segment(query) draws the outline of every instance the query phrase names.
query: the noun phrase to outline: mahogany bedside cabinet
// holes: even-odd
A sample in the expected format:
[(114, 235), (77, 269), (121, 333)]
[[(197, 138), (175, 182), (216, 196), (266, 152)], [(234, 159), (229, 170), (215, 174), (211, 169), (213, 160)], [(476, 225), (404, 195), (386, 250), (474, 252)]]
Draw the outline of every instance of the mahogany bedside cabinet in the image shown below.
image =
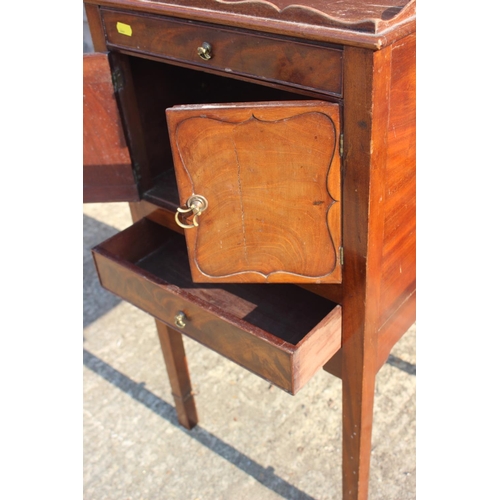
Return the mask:
[(343, 451), (343, 499), (367, 499), (375, 377), (394, 345), (415, 320), (415, 53), (416, 39), (415, 2), (411, 0), (298, 0), (87, 0), (85, 6), (96, 53), (84, 56), (84, 202), (129, 201), (134, 224), (92, 250), (101, 285), (155, 317), (180, 424), (191, 429), (198, 422), (181, 335), (187, 335), (293, 395), (321, 368), (342, 379)]

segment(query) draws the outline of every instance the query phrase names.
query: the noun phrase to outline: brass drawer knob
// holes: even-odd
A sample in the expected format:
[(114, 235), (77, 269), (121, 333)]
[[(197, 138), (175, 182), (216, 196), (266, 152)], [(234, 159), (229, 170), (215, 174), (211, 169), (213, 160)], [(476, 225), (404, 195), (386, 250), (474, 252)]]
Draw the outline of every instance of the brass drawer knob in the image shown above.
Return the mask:
[(176, 314), (175, 319), (175, 325), (180, 328), (184, 328), (186, 325), (187, 318), (184, 312), (180, 311)]
[[(187, 208), (178, 207), (175, 216), (175, 220), (178, 225), (183, 228), (187, 229), (199, 226), (198, 218), (201, 213), (208, 207), (208, 202), (204, 196), (198, 195), (193, 195), (187, 200), (186, 204)], [(181, 222), (179, 218), (180, 214), (187, 214), (191, 212), (193, 213), (193, 219), (191, 225), (185, 224)]]
[(207, 42), (203, 42), (201, 46), (197, 48), (197, 52), (200, 57), (204, 60), (208, 60), (212, 58), (212, 45)]

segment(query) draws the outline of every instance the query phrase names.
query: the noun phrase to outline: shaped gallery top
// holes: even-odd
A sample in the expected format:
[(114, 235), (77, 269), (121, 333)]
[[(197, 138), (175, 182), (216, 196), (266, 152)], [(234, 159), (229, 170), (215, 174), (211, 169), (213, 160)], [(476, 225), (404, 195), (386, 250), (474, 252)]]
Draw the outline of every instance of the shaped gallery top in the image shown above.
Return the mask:
[(94, 3), (102, 6), (167, 15), (180, 18), (291, 36), (298, 38), (378, 49), (416, 30), (416, 0), (225, 0), (87, 0), (87, 3)]

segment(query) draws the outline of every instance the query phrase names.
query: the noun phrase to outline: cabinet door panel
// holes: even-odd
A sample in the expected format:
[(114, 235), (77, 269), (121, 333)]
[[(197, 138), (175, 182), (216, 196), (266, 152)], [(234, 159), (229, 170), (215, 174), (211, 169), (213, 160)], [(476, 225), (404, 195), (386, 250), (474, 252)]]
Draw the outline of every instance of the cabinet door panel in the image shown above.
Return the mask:
[(107, 54), (97, 53), (83, 55), (83, 71), (84, 75), (83, 92), (83, 202), (139, 201), (139, 196), (132, 169), (132, 164), (123, 129), (115, 96)]
[(193, 280), (197, 282), (265, 282), (340, 283), (341, 269), (339, 259), (341, 207), (339, 140), (339, 105), (315, 101), (252, 103), (225, 105), (180, 106), (166, 110), (180, 199), (185, 204), (192, 195), (202, 195), (209, 204), (196, 218), (190, 211), (177, 215), (184, 225), (199, 225), (185, 230)]

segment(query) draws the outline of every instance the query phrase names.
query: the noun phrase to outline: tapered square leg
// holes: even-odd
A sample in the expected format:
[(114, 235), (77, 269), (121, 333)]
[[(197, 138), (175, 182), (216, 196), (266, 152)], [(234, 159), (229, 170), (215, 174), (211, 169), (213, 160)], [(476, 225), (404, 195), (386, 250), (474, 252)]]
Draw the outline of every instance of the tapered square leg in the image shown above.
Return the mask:
[(198, 422), (198, 418), (189, 374), (183, 341), (181, 334), (160, 321), (156, 320), (156, 325), (166, 367), (169, 378), (174, 399), (179, 423), (184, 427), (191, 430)]
[(374, 393), (375, 373), (357, 375), (344, 369), (343, 376), (343, 455), (342, 463), (343, 475), (343, 500), (368, 500), (368, 492), (370, 465)]

